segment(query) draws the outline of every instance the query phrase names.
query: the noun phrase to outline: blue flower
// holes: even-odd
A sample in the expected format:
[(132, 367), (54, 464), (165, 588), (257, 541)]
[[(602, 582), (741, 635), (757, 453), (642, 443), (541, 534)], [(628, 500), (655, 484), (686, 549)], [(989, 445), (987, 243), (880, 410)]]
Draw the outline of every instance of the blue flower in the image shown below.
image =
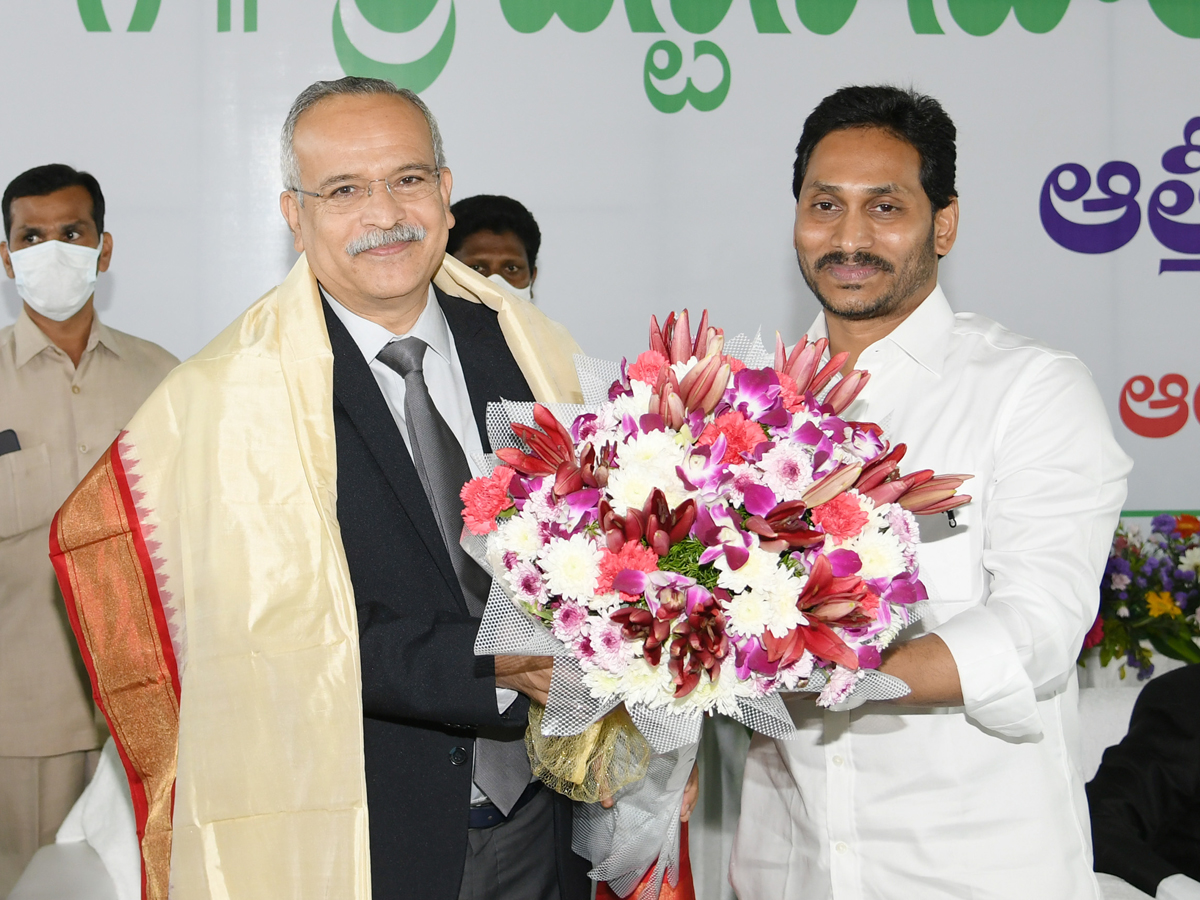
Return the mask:
[(1174, 516), (1164, 514), (1153, 517), (1151, 524), (1151, 531), (1166, 535), (1169, 535), (1176, 530), (1176, 521)]

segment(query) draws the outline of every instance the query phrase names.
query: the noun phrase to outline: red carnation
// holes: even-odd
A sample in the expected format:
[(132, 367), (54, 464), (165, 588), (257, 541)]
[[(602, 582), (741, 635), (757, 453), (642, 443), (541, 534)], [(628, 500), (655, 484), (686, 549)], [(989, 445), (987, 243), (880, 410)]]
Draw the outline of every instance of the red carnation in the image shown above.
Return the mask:
[(1097, 646), (1103, 641), (1104, 635), (1103, 619), (1098, 614), (1094, 623), (1084, 639), (1083, 648), (1086, 649)]
[(813, 521), (826, 533), (838, 541), (844, 541), (858, 535), (868, 520), (868, 514), (861, 506), (856, 497), (847, 493), (843, 493), (816, 507), (812, 511)]
[(790, 412), (795, 412), (801, 408), (803, 399), (798, 392), (796, 382), (788, 375), (781, 372), (776, 372), (782, 388), (780, 396), (785, 408)]
[(698, 440), (698, 445), (712, 445), (719, 435), (724, 435), (728, 446), (721, 462), (726, 465), (744, 462), (741, 453), (753, 451), (758, 444), (765, 442), (767, 438), (761, 426), (751, 421), (738, 410), (731, 410), (720, 415), (704, 429)]
[(503, 466), (497, 466), (490, 477), (480, 477), (471, 480), (464, 485), (459, 496), (464, 501), (463, 519), (471, 532), (480, 535), (496, 530), (496, 518), (500, 512), (513, 506), (513, 502), (508, 492), (509, 485), (515, 473), (513, 469)]
[[(612, 592), (614, 579), (622, 570), (631, 569), (647, 573), (652, 573), (658, 570), (658, 556), (656, 552), (639, 541), (631, 541), (625, 543), (617, 553), (604, 548), (599, 566), (600, 573), (597, 583), (597, 594), (607, 594)], [(621, 599), (625, 602), (633, 602), (637, 597), (621, 592)]]
[(640, 354), (635, 362), (627, 368), (627, 374), (630, 379), (639, 381), (648, 384), (653, 387), (657, 384), (661, 370), (669, 364), (667, 358), (654, 350), (649, 350)]

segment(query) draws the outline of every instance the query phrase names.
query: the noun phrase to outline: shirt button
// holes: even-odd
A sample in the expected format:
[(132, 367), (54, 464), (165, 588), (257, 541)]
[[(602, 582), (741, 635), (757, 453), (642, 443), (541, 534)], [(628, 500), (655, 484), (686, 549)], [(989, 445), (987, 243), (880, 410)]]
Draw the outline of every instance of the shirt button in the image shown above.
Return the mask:
[(73, 385), (71, 391), (72, 389), (72, 393), (77, 394), (81, 393), (81, 389), (79, 385)]
[(844, 765), (844, 761), (843, 757), (839, 755), (835, 755), (832, 759), (833, 764), (838, 767), (842, 767)]
[(843, 854), (847, 852), (849, 848), (845, 842), (839, 842), (835, 845), (835, 849), (839, 854)]
[(85, 444), (81, 443), (78, 448), (80, 453), (87, 453), (89, 447)]
[(454, 747), (449, 754), (450, 762), (455, 766), (461, 766), (466, 763), (468, 756), (466, 750), (461, 747)]

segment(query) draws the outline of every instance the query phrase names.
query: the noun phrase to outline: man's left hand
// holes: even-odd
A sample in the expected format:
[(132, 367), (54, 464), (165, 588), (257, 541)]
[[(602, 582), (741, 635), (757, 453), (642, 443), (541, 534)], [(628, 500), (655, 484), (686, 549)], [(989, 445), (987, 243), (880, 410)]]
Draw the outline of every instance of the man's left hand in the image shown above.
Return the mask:
[(553, 657), (542, 657), (499, 655), (495, 657), (495, 680), (498, 687), (512, 689), (524, 694), (534, 701), (544, 706), (547, 702), (553, 666)]

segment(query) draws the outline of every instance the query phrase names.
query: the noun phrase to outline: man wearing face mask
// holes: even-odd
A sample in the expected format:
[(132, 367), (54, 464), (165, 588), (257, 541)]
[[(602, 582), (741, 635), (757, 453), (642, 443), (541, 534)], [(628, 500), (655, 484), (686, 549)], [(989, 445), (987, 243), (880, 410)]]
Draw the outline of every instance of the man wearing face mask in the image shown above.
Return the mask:
[(457, 202), (450, 207), (456, 222), (449, 232), (447, 252), (505, 289), (526, 300), (533, 300), (533, 284), (537, 276), (537, 256), (541, 241), (541, 233), (536, 221), (527, 208), (515, 199), (500, 195), (476, 195)]
[(5, 242), (0, 242), (0, 257), (24, 304), (14, 325), (0, 330), (0, 896), (6, 895), (37, 848), (50, 842), (84, 785), (100, 741), (87, 682), (80, 669), (45, 546), (52, 514), (177, 360), (159, 346), (102, 326), (94, 310), (93, 295), (98, 273), (108, 270), (113, 238), (103, 230), (104, 199), (95, 177), (65, 165), (46, 165), (22, 173), (7, 186), (2, 203)]

